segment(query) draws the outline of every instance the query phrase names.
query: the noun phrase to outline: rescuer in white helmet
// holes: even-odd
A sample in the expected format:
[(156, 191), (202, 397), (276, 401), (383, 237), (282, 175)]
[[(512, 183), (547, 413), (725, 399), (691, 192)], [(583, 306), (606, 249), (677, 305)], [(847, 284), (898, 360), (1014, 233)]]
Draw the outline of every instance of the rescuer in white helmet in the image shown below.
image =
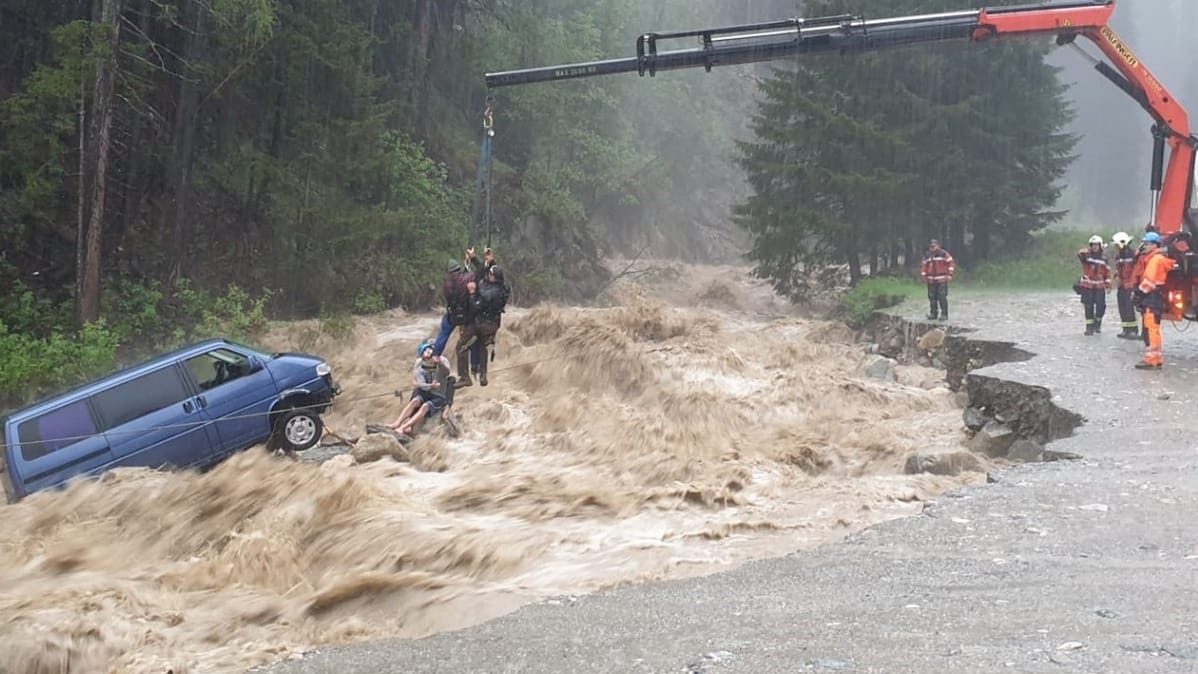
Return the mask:
[(1085, 312), (1086, 329), (1084, 334), (1088, 336), (1100, 334), (1102, 319), (1105, 313), (1106, 303), (1106, 294), (1111, 288), (1111, 278), (1110, 271), (1104, 256), (1104, 244), (1101, 236), (1095, 235), (1090, 238), (1088, 247), (1080, 250), (1078, 255), (1082, 268), (1081, 280), (1075, 288), (1080, 296)]
[(1125, 232), (1118, 232), (1111, 238), (1114, 245), (1113, 255), (1115, 267), (1115, 279), (1117, 286), (1117, 301), (1122, 331), (1116, 336), (1125, 339), (1140, 339), (1139, 328), (1132, 295), (1137, 284), (1135, 277), (1136, 251), (1131, 247), (1132, 237)]

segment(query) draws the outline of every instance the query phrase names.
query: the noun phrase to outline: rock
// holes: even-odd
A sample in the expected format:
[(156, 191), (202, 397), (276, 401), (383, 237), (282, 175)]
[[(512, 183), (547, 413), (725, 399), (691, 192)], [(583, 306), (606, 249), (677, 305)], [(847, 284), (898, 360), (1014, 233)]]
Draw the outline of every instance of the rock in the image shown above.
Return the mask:
[(1013, 461), (1028, 463), (1039, 462), (1043, 461), (1043, 447), (1038, 443), (1031, 440), (1021, 439), (1012, 444), (1007, 454), (1007, 458)]
[(1066, 460), (1079, 460), (1084, 458), (1082, 455), (1069, 452), (1045, 449), (1043, 452), (1043, 461), (1048, 462)]
[(915, 474), (926, 473), (938, 475), (955, 476), (965, 472), (985, 472), (985, 468), (978, 457), (967, 451), (958, 451), (949, 453), (929, 453), (915, 452), (908, 456), (905, 465), (905, 474)]
[(966, 428), (975, 432), (982, 430), (990, 420), (987, 416), (978, 409), (974, 407), (966, 407), (963, 413), (963, 422)]
[(862, 369), (864, 375), (871, 379), (879, 381), (894, 381), (895, 375), (894, 369), (897, 362), (889, 358), (879, 356), (867, 359)]
[(990, 421), (969, 441), (969, 449), (974, 452), (992, 457), (1004, 457), (1016, 439), (1014, 432), (1008, 427), (995, 421)]
[(390, 457), (397, 461), (408, 462), (409, 458), (407, 451), (395, 435), (384, 433), (375, 433), (364, 436), (349, 452), (358, 463), (367, 463), (379, 460), (385, 457)]
[(1099, 617), (1109, 619), (1113, 619), (1118, 617), (1118, 613), (1114, 611), (1107, 609), (1100, 609), (1095, 612)]
[(937, 328), (928, 331), (918, 339), (918, 347), (924, 351), (931, 351), (940, 348), (943, 344), (947, 335), (944, 330)]

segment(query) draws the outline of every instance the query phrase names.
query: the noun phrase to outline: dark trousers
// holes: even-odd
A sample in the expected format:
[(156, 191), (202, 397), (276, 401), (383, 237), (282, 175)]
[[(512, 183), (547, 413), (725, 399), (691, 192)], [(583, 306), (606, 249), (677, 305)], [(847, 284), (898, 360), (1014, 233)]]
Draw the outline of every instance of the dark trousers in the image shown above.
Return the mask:
[(934, 318), (941, 316), (948, 317), (948, 283), (928, 283), (927, 285), (930, 310), (930, 316)]
[(1137, 318), (1133, 300), (1133, 290), (1126, 288), (1119, 288), (1117, 291), (1117, 298), (1122, 330), (1130, 332), (1134, 331), (1138, 326)]
[(1100, 326), (1102, 320), (1104, 316), (1106, 307), (1106, 291), (1102, 288), (1081, 288), (1081, 300), (1083, 304), (1085, 313), (1086, 325), (1088, 329)]

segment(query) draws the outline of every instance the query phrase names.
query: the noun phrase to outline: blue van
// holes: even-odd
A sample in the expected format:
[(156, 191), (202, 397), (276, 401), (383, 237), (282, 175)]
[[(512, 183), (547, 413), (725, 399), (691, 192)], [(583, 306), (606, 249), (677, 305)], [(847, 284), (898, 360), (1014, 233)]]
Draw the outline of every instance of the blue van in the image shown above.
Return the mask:
[(268, 354), (231, 341), (211, 340), (181, 349), (10, 414), (3, 424), (5, 471), (2, 475), (10, 499), (16, 501), (35, 491), (55, 487), (78, 475), (94, 475), (116, 467), (203, 468), (261, 442), (290, 451), (303, 451), (318, 444), (324, 428), (320, 417), (341, 389), (333, 382), (330, 365), (319, 357), (295, 353)]

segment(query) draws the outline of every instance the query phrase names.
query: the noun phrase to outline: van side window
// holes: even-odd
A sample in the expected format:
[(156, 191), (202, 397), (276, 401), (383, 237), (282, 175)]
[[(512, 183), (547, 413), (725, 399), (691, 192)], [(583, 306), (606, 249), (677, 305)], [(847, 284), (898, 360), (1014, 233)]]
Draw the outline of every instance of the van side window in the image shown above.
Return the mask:
[(150, 413), (184, 401), (190, 397), (183, 379), (175, 364), (147, 374), (96, 394), (93, 398), (93, 402), (106, 430), (116, 427)]
[(98, 433), (86, 399), (43, 414), (18, 425), (18, 433), (22, 457), (26, 461), (31, 461), (50, 454)]
[(186, 365), (194, 377), (201, 390), (208, 390), (247, 375), (250, 373), (250, 364), (247, 356), (225, 349), (218, 349), (186, 360)]

